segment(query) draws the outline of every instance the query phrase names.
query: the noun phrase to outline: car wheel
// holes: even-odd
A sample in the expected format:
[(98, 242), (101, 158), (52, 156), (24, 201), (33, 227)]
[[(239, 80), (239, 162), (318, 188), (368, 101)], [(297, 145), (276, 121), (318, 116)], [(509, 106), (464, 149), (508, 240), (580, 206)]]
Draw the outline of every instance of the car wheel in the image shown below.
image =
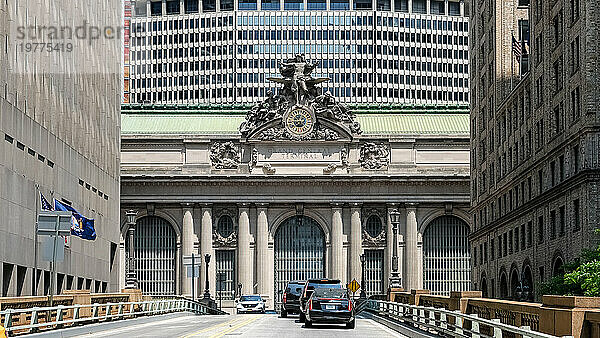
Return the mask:
[(352, 321), (346, 324), (346, 328), (350, 329), (354, 329), (355, 327), (355, 320), (352, 320)]
[(285, 310), (281, 310), (281, 318), (287, 318), (287, 311)]
[(306, 319), (304, 313), (301, 312), (299, 316), (299, 319), (300, 323), (304, 323)]
[(312, 327), (312, 323), (313, 325), (312, 321), (306, 320), (305, 323), (305, 327), (309, 328)]

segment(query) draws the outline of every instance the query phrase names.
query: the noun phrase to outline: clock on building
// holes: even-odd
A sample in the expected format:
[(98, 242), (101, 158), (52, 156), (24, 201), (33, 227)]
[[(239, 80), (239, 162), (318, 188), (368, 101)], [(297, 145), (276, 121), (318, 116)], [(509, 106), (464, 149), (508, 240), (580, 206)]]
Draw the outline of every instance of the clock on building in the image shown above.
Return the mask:
[(314, 126), (315, 121), (314, 116), (308, 109), (301, 107), (293, 107), (289, 112), (284, 118), (285, 125), (287, 130), (294, 135), (301, 136), (306, 135), (312, 131)]

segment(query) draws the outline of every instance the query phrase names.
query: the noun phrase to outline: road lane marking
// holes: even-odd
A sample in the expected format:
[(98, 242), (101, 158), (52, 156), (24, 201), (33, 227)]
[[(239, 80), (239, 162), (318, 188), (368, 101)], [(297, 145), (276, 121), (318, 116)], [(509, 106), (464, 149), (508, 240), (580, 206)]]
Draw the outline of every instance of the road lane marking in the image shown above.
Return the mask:
[(228, 324), (236, 324), (245, 319), (241, 318), (234, 318), (234, 319), (206, 328), (200, 330), (181, 337), (182, 338), (189, 338), (200, 334), (209, 331), (219, 328)]
[(218, 338), (223, 336), (238, 329), (251, 323), (261, 318), (264, 318), (261, 316), (256, 316), (258, 317), (251, 318), (239, 324), (224, 331), (218, 333), (210, 337), (211, 338)]
[[(114, 329), (105, 330), (93, 333), (89, 333), (80, 335), (73, 338), (79, 338), (102, 337), (106, 336), (143, 328), (157, 325), (161, 325), (166, 323), (170, 323), (189, 320), (189, 316), (180, 317), (164, 320), (159, 320), (159, 321), (141, 324)], [(108, 322), (100, 324), (106, 324), (110, 322)], [(114, 323), (119, 323), (118, 321)]]
[(402, 335), (399, 333), (383, 325), (372, 319), (370, 319), (369, 322), (371, 325), (379, 327), (381, 330), (385, 331), (391, 335), (391, 336), (399, 338), (406, 338), (406, 336)]

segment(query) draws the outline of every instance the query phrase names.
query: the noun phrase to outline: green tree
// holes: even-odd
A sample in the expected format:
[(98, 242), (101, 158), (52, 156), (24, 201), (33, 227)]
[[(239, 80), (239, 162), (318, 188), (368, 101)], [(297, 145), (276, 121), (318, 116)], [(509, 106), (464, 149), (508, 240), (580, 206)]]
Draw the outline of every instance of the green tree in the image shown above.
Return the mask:
[[(562, 273), (554, 277), (547, 282), (541, 284), (539, 289), (540, 295), (564, 295), (600, 297), (600, 245), (596, 248), (583, 250), (580, 256), (574, 261), (564, 265)], [(600, 231), (596, 230), (598, 234)]]

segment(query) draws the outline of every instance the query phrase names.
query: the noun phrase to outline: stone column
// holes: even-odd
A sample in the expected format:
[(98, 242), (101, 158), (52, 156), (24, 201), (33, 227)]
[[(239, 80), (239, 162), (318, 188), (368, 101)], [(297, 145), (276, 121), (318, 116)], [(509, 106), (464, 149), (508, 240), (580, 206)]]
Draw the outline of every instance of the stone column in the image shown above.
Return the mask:
[(212, 205), (208, 204), (202, 205), (202, 216), (201, 239), (200, 243), (202, 264), (201, 267), (201, 281), (200, 285), (203, 292), (206, 279), (207, 278), (206, 274), (204, 257), (207, 253), (211, 255), (209, 266), (208, 278), (210, 287), (209, 290), (213, 298), (215, 297), (216, 285), (216, 267), (215, 269), (216, 260), (212, 243), (212, 235), (213, 231), (212, 218)]
[(268, 251), (268, 240), (269, 238), (267, 211), (267, 204), (259, 204), (257, 207), (257, 219), (256, 242), (256, 250), (257, 254), (256, 258), (257, 268), (257, 279), (258, 287), (257, 292), (260, 294), (268, 294), (269, 290), (268, 286), (271, 281), (268, 280), (269, 273), (268, 268), (269, 264), (268, 260), (269, 256)]
[(418, 262), (416, 261), (418, 257), (417, 239), (417, 235), (416, 204), (411, 203), (407, 203), (406, 208), (405, 253), (404, 266), (404, 276), (405, 282), (403, 283), (406, 290), (419, 289)]
[[(194, 233), (193, 205), (187, 203), (183, 205), (182, 247), (182, 254), (185, 256), (193, 254), (191, 253), (197, 254), (197, 252), (194, 252), (194, 244), (197, 239)], [(187, 277), (187, 268), (185, 268), (182, 274), (183, 280), (182, 291), (183, 295), (188, 296), (192, 296), (192, 278)], [(197, 295), (202, 293), (195, 290)]]
[(342, 209), (341, 204), (332, 204), (332, 218), (331, 241), (331, 251), (332, 255), (331, 260), (331, 278), (335, 279), (339, 279), (344, 283), (346, 278), (344, 274), (344, 267), (345, 263), (343, 257), (343, 232)]
[[(249, 212), (249, 208), (247, 204), (239, 204), (239, 216), (238, 239), (238, 260), (237, 264), (238, 270), (238, 283), (242, 283), (242, 294), (253, 294), (253, 280), (252, 257), (250, 251), (250, 231)], [(237, 284), (235, 287), (237, 293)]]
[(363, 252), (362, 247), (362, 237), (361, 214), (361, 206), (359, 203), (351, 204), (351, 231), (350, 229), (351, 236), (350, 265), (350, 274), (348, 280), (356, 279), (358, 281), (361, 276), (361, 265), (360, 256)]

